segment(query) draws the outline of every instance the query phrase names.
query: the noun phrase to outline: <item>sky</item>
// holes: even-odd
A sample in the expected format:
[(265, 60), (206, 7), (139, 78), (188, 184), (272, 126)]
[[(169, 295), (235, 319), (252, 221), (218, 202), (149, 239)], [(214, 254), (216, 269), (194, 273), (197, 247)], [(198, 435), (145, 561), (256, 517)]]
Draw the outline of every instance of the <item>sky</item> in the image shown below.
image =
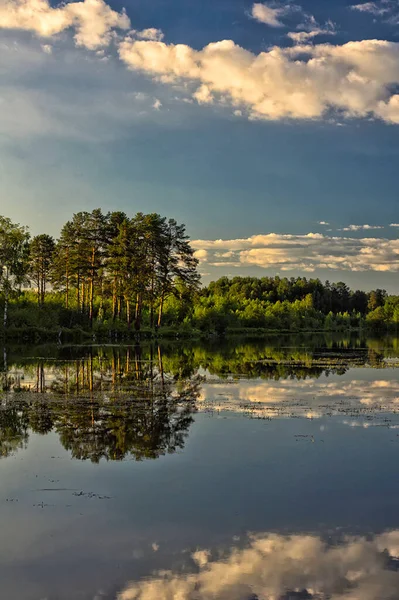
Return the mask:
[(318, 277), (366, 289), (381, 287), (399, 294), (399, 205), (397, 195), (399, 140), (399, 1), (311, 0), (260, 3), (247, 0), (86, 0), (59, 4), (41, 0), (0, 0), (0, 213), (30, 227), (33, 235), (44, 232), (57, 236), (63, 223), (77, 211), (93, 209), (156, 212), (185, 223), (198, 257), (204, 282), (225, 275), (269, 275)]

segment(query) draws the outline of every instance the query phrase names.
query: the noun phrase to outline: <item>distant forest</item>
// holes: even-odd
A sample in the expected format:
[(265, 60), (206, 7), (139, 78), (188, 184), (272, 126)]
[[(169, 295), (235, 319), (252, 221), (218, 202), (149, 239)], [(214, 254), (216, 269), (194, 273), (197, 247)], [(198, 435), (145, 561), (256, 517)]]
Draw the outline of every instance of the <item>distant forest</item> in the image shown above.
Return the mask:
[(389, 296), (385, 290), (353, 291), (344, 283), (322, 283), (319, 279), (267, 277), (224, 277), (201, 288), (197, 261), (183, 225), (159, 215), (138, 213), (131, 218), (121, 211), (104, 213), (97, 209), (90, 212), (78, 212), (64, 225), (57, 240), (45, 233), (31, 238), (28, 228), (0, 216), (0, 307), (2, 311), (0, 334), (12, 338), (38, 339), (87, 335), (102, 338), (122, 339), (131, 335), (154, 336), (169, 336), (218, 335), (275, 331), (354, 330), (365, 328), (384, 330), (397, 327), (399, 320), (399, 296)]

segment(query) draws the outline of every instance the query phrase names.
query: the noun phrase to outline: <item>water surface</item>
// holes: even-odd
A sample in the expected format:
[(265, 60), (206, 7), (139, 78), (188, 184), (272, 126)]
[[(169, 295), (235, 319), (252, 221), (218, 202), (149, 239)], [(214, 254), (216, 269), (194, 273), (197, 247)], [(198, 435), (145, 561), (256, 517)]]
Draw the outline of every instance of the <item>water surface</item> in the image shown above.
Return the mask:
[(0, 423), (0, 526), (4, 542), (0, 547), (1, 596), (8, 600), (155, 599), (346, 598), (369, 600), (398, 598), (399, 519), (398, 515), (399, 481), (396, 475), (399, 451), (399, 344), (397, 339), (328, 338), (316, 336), (263, 340), (120, 347), (31, 347), (6, 349), (2, 371)]

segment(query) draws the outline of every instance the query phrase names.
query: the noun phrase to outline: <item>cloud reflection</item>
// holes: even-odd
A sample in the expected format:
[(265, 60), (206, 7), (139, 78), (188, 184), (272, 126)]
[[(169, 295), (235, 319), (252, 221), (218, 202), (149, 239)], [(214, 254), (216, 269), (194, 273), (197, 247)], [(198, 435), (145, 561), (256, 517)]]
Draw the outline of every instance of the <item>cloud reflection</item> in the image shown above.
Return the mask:
[(117, 596), (118, 600), (244, 600), (252, 597), (261, 600), (290, 600), (297, 599), (340, 600), (392, 600), (398, 598), (399, 578), (397, 563), (399, 552), (399, 531), (393, 531), (370, 538), (363, 537), (347, 537), (339, 542), (332, 543), (314, 535), (300, 535), (284, 536), (276, 534), (262, 534), (251, 537), (248, 546), (242, 549), (233, 548), (223, 557), (212, 555), (211, 551), (200, 551), (201, 560), (197, 560), (198, 551), (192, 556), (193, 564), (189, 573), (168, 571), (158, 572), (151, 578), (137, 582), (132, 582)]
[(213, 411), (246, 413), (258, 418), (297, 417), (316, 418), (326, 416), (348, 414), (364, 415), (373, 414), (377, 415), (386, 412), (397, 412), (399, 405), (399, 382), (395, 380), (379, 379), (373, 381), (358, 379), (347, 381), (337, 380), (332, 382), (324, 376), (317, 380), (310, 379), (300, 380), (287, 378), (276, 381), (267, 380), (209, 381), (203, 385), (200, 398), (203, 408)]

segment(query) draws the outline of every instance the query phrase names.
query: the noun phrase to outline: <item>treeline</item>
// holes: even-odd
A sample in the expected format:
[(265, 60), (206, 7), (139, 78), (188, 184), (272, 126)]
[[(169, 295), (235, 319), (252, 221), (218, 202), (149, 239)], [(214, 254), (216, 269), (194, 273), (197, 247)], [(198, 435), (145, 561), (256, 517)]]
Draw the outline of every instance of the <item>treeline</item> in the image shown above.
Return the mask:
[(139, 213), (132, 217), (118, 211), (105, 213), (97, 209), (90, 212), (78, 212), (63, 227), (57, 240), (45, 233), (31, 238), (27, 228), (0, 216), (0, 302), (3, 312), (1, 332), (28, 339), (84, 334), (122, 339), (131, 335), (205, 335), (270, 331), (344, 330), (370, 328), (381, 330), (398, 327), (399, 319), (399, 298), (379, 289), (369, 292), (351, 290), (345, 283), (322, 283), (319, 279), (267, 277), (223, 277), (201, 289), (197, 261), (183, 225), (159, 215)]
[(385, 290), (379, 289), (367, 293), (359, 290), (352, 291), (343, 281), (335, 284), (327, 281), (323, 284), (319, 279), (295, 278), (281, 278), (277, 276), (260, 278), (248, 277), (235, 277), (231, 279), (224, 277), (204, 288), (198, 296), (194, 307), (193, 316), (194, 321), (201, 329), (221, 331), (240, 328), (293, 331), (304, 330), (343, 330), (365, 328), (381, 329), (398, 326), (399, 320), (399, 296), (389, 296)]
[[(30, 324), (29, 313), (32, 309), (32, 295), (27, 290), (28, 285), (35, 290), (36, 304), (42, 310), (34, 313), (35, 322), (45, 326), (93, 328), (94, 323), (124, 323), (129, 330), (132, 325), (139, 332), (145, 315), (151, 328), (161, 326), (165, 302), (169, 295), (174, 294), (191, 298), (198, 287), (200, 278), (197, 272), (197, 262), (185, 231), (185, 226), (157, 214), (137, 214), (131, 218), (122, 212), (103, 213), (99, 208), (90, 212), (79, 212), (63, 226), (58, 241), (45, 233), (31, 238), (27, 228), (14, 223), (4, 217), (0, 217), (0, 286), (4, 308), (3, 329), (9, 325), (9, 301), (17, 300), (12, 325), (22, 327)], [(18, 307), (26, 310), (18, 314)]]

